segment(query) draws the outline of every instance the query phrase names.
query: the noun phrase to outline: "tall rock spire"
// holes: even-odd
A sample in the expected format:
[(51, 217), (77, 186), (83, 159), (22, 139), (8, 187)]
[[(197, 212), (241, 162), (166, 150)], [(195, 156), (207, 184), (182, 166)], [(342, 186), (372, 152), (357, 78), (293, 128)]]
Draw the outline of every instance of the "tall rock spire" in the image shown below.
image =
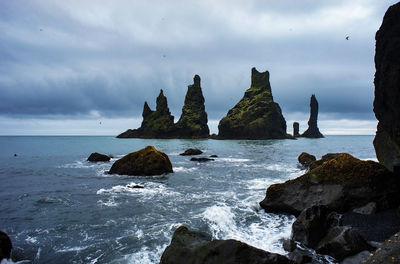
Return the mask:
[(308, 128), (302, 135), (302, 137), (315, 138), (321, 138), (325, 137), (321, 134), (317, 125), (318, 111), (318, 102), (316, 99), (315, 95), (314, 94), (311, 96), (310, 103), (310, 117), (308, 123)]
[(219, 137), (223, 139), (279, 139), (288, 138), (286, 131), (286, 122), (281, 112), (279, 105), (273, 101), (270, 82), (269, 81), (269, 72), (259, 72), (254, 68), (251, 69), (251, 87), (245, 92), (244, 96), (227, 114), (219, 123)]
[(196, 137), (194, 138), (203, 137), (209, 137), (209, 128), (207, 124), (208, 120), (207, 115), (204, 104), (205, 102), (200, 84), (201, 80), (199, 75), (195, 75), (193, 84), (188, 86), (188, 89), (185, 98), (184, 105), (182, 109), (182, 114), (179, 120), (176, 125), (177, 131), (177, 135), (181, 137)]

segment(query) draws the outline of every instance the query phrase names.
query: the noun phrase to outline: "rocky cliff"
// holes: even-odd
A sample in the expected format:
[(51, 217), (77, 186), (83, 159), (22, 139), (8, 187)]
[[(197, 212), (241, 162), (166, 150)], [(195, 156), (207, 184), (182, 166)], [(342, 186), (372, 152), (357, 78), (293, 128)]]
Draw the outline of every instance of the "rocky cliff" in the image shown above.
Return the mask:
[(313, 138), (321, 138), (325, 137), (320, 133), (317, 123), (318, 115), (318, 102), (314, 94), (311, 96), (310, 103), (310, 117), (308, 123), (308, 129), (301, 135), (302, 137)]
[(400, 73), (400, 2), (390, 7), (385, 14), (382, 25), (376, 34), (376, 45), (375, 64), (376, 70), (374, 82), (375, 86), (375, 92), (374, 109), (375, 115), (379, 122), (378, 124), (376, 136), (374, 140), (374, 145), (377, 157), (380, 163), (384, 164), (390, 170), (398, 170), (400, 166)]
[(207, 115), (204, 104), (205, 102), (200, 84), (200, 78), (198, 75), (194, 75), (194, 84), (188, 86), (188, 90), (185, 98), (184, 105), (182, 109), (182, 114), (179, 120), (176, 125), (177, 130), (176, 133), (177, 137), (202, 138), (209, 137), (209, 128), (207, 124), (208, 120)]
[(246, 91), (244, 96), (227, 114), (219, 123), (219, 137), (222, 139), (283, 139), (289, 137), (286, 133), (286, 122), (281, 112), (281, 110), (278, 104), (274, 102), (271, 90), (271, 86), (269, 80), (269, 73), (268, 71), (260, 73), (254, 68), (252, 68), (251, 77), (251, 87)]
[(205, 102), (200, 85), (200, 77), (195, 75), (194, 80), (194, 84), (188, 86), (188, 90), (185, 98), (185, 102), (182, 110), (182, 114), (178, 122), (174, 125), (174, 118), (171, 114), (168, 106), (167, 99), (164, 95), (162, 89), (157, 99), (156, 111), (151, 110), (147, 103), (145, 101), (142, 116), (144, 117), (140, 128), (136, 129), (130, 129), (116, 137), (121, 138), (205, 138), (209, 136), (209, 129), (207, 123), (208, 121), (204, 103)]

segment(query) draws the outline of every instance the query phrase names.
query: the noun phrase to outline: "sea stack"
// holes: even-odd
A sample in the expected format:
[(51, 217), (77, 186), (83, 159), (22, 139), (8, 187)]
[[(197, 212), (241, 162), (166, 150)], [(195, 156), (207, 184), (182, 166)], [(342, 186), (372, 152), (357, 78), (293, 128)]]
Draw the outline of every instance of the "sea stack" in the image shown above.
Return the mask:
[(171, 114), (168, 106), (167, 99), (164, 95), (162, 88), (156, 101), (156, 111), (152, 111), (146, 102), (144, 103), (143, 114), (142, 112), (143, 120), (140, 128), (131, 130), (130, 129), (116, 137), (121, 138), (169, 138), (175, 129), (174, 124), (174, 118)]
[(310, 102), (310, 117), (308, 123), (308, 129), (301, 135), (302, 137), (313, 138), (322, 138), (324, 137), (320, 132), (317, 125), (318, 111), (318, 102), (316, 99), (314, 93), (311, 97)]
[(389, 8), (384, 16), (382, 24), (376, 35), (376, 43), (375, 64), (376, 70), (374, 82), (375, 86), (375, 92), (374, 109), (375, 115), (378, 120), (377, 133), (373, 141), (378, 161), (392, 171), (398, 171), (400, 167), (400, 74), (400, 2)]
[(256, 68), (252, 68), (251, 77), (251, 87), (245, 92), (244, 96), (227, 114), (219, 123), (219, 138), (224, 139), (283, 139), (288, 138), (286, 131), (286, 122), (282, 114), (281, 109), (278, 103), (274, 102), (271, 90), (271, 86), (269, 80), (269, 72), (267, 71), (259, 73)]
[(293, 137), (298, 137), (300, 136), (299, 131), (299, 124), (298, 122), (294, 122), (293, 125)]
[(176, 133), (178, 137), (193, 138), (205, 138), (209, 136), (209, 128), (207, 124), (208, 120), (207, 115), (204, 104), (205, 102), (200, 84), (200, 75), (195, 75), (193, 84), (188, 86), (188, 88), (182, 110), (182, 114), (179, 120), (176, 125)]

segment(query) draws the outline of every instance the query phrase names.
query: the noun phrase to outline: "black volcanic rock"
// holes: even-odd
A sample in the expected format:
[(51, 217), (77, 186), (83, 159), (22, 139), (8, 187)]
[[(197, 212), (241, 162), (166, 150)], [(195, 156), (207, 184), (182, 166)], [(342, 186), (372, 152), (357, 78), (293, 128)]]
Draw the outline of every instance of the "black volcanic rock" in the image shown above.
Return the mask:
[(136, 176), (145, 176), (160, 175), (166, 173), (173, 173), (172, 165), (169, 158), (167, 154), (157, 150), (154, 146), (148, 146), (140, 150), (129, 154), (128, 154), (115, 162), (108, 173), (111, 174), (129, 175)]
[(376, 70), (374, 82), (375, 86), (375, 92), (374, 109), (375, 115), (379, 122), (376, 135), (374, 141), (374, 145), (377, 157), (380, 163), (384, 164), (387, 168), (393, 171), (396, 167), (400, 168), (400, 73), (400, 2), (388, 8), (384, 18), (382, 24), (376, 35), (376, 45), (375, 64)]
[(294, 122), (293, 125), (293, 135), (294, 137), (298, 137), (300, 136), (299, 131), (299, 124), (298, 122)]
[(179, 154), (179, 155), (184, 156), (199, 155), (203, 153), (204, 152), (199, 149), (193, 149), (191, 148), (184, 151), (184, 152)]
[(2, 262), (2, 259), (9, 259), (11, 254), (12, 246), (11, 240), (7, 234), (0, 230), (0, 262)]
[(130, 129), (123, 133), (117, 136), (117, 138), (170, 138), (175, 131), (174, 118), (171, 114), (168, 106), (167, 99), (164, 95), (162, 88), (156, 101), (156, 111), (152, 111), (146, 102), (144, 103), (143, 114), (142, 112), (143, 120), (140, 128), (136, 129)]
[(317, 125), (318, 111), (318, 102), (316, 99), (314, 93), (311, 97), (310, 102), (310, 117), (308, 123), (308, 129), (301, 135), (302, 137), (313, 138), (322, 138), (324, 137), (320, 132)]
[(106, 162), (110, 161), (110, 157), (107, 155), (95, 152), (93, 153), (88, 157), (87, 161), (92, 162)]
[(297, 178), (278, 184), (271, 185), (267, 190), (265, 199), (259, 203), (266, 211), (281, 212), (285, 212), (297, 215), (303, 210), (314, 205), (326, 205), (329, 209), (341, 213), (364, 205), (372, 201), (376, 202), (379, 210), (391, 208), (397, 205), (400, 198), (400, 194), (398, 191), (400, 187), (400, 180), (382, 165), (372, 161), (363, 161), (345, 153), (331, 154), (332, 158), (327, 160), (320, 165), (312, 169), (305, 174)]
[(288, 138), (286, 131), (286, 122), (281, 112), (279, 105), (273, 101), (268, 71), (260, 73), (254, 68), (252, 68), (251, 77), (251, 87), (246, 91), (244, 96), (227, 114), (219, 123), (219, 138), (224, 139), (283, 139)]
[(284, 256), (283, 256), (258, 249), (236, 240), (231, 239), (227, 240), (212, 240), (210, 236), (204, 233), (191, 231), (186, 226), (180, 226), (174, 233), (170, 245), (166, 248), (161, 257), (160, 264), (284, 264), (295, 263)]
[(303, 167), (308, 169), (312, 163), (316, 161), (316, 157), (315, 156), (305, 152), (303, 152), (299, 155), (298, 160), (299, 162)]
[(175, 132), (178, 137), (193, 138), (207, 138), (209, 135), (209, 128), (207, 124), (208, 121), (207, 114), (205, 110), (205, 102), (200, 84), (200, 78), (197, 74), (194, 77), (194, 84), (188, 86), (188, 88), (185, 99), (184, 105), (182, 109), (182, 114), (179, 120), (176, 125), (177, 132)]
[(193, 161), (202, 162), (214, 161), (215, 160), (210, 158), (204, 157), (202, 157), (198, 158), (194, 157), (189, 160)]

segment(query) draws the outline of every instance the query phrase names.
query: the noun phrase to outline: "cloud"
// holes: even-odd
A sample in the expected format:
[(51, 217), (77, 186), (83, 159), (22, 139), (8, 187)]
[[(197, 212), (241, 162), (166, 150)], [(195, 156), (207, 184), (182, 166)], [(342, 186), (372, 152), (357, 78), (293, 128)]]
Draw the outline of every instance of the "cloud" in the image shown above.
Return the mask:
[(91, 111), (97, 111), (103, 118), (140, 118), (144, 100), (155, 108), (155, 99), (161, 89), (165, 90), (172, 113), (179, 118), (187, 85), (191, 84), (194, 73), (201, 76), (207, 111), (211, 120), (218, 120), (240, 99), (250, 84), (250, 68), (256, 66), (260, 71), (269, 70), (274, 98), (280, 104), (285, 116), (297, 112), (308, 113), (309, 96), (314, 93), (320, 103), (320, 112), (339, 118), (366, 120), (375, 119), (372, 112), (374, 64), (374, 34), (379, 27), (385, 11), (394, 1), (357, 0), (353, 1), (256, 1), (164, 1), (158, 0), (149, 2), (121, 0), (115, 1), (65, 1), (24, 0), (0, 2), (0, 97), (3, 101), (0, 107), (0, 116), (7, 118), (20, 118), (45, 119), (51, 116), (67, 116), (72, 120), (90, 116)]

